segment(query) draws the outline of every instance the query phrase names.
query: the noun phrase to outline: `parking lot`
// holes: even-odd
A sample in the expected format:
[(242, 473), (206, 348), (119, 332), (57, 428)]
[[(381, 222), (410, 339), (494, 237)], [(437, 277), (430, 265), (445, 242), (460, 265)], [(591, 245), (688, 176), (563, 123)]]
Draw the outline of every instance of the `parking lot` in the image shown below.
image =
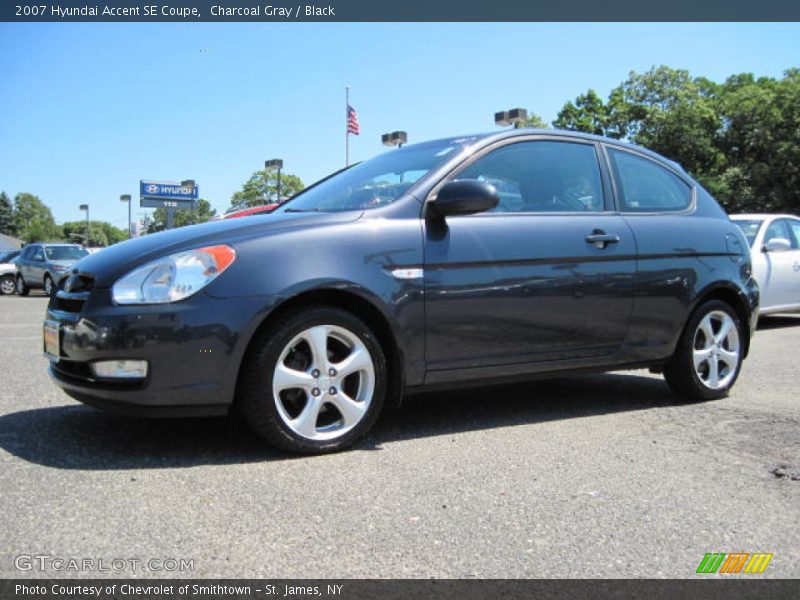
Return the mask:
[(19, 554), (111, 561), (115, 559), (191, 559), (193, 571), (120, 571), (119, 575), (218, 577), (474, 577), (497, 578), (560, 577), (691, 577), (706, 552), (769, 552), (775, 554), (763, 577), (800, 577), (800, 404), (799, 384), (800, 316), (764, 319), (730, 398), (703, 404), (682, 404), (658, 377), (642, 371), (561, 379), (408, 398), (402, 410), (389, 412), (354, 450), (322, 457), (296, 458), (268, 449), (236, 419), (149, 421), (114, 417), (77, 404), (49, 382), (41, 349), (40, 325), (46, 303), (44, 296), (0, 298), (0, 401), (0, 533), (0, 574), (4, 577), (93, 576), (89, 573), (15, 568)]

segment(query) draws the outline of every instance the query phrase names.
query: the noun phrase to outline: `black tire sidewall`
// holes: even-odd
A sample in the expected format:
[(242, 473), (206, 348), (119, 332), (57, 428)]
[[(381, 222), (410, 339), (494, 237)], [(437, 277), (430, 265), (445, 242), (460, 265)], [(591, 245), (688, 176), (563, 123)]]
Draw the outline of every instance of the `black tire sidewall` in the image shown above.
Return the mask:
[(21, 275), (17, 277), (17, 285), (16, 290), (18, 295), (23, 296), (27, 296), (29, 292), (29, 288), (25, 282), (23, 277)]
[[(289, 451), (307, 454), (318, 454), (337, 451), (350, 445), (371, 428), (382, 410), (386, 394), (387, 370), (385, 355), (372, 330), (360, 319), (342, 309), (327, 307), (311, 307), (277, 321), (254, 339), (244, 363), (239, 396), (237, 400), (247, 421), (256, 432), (274, 445)], [(317, 441), (304, 438), (295, 433), (285, 424), (276, 407), (272, 392), (272, 381), (275, 368), (286, 345), (300, 332), (318, 325), (331, 325), (345, 328), (358, 337), (369, 351), (375, 373), (375, 385), (370, 405), (364, 418), (349, 432), (333, 440)]]

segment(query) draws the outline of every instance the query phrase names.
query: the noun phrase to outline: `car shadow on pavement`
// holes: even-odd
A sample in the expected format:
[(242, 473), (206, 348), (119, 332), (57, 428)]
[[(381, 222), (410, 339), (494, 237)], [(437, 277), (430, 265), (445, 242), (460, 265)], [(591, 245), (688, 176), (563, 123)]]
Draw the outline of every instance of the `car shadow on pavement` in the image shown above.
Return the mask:
[(800, 315), (772, 315), (768, 316), (761, 316), (758, 321), (757, 330), (769, 330), (800, 326)]
[[(224, 418), (151, 420), (117, 417), (79, 404), (15, 412), (0, 417), (0, 447), (12, 455), (29, 462), (55, 468), (85, 470), (157, 469), (295, 459), (299, 458), (267, 447), (238, 417)], [(400, 410), (388, 410), (367, 437), (356, 444), (354, 450), (379, 450), (383, 443), (476, 430), (489, 429), (674, 405), (683, 402), (658, 378), (613, 374), (605, 374), (427, 394), (406, 398)]]

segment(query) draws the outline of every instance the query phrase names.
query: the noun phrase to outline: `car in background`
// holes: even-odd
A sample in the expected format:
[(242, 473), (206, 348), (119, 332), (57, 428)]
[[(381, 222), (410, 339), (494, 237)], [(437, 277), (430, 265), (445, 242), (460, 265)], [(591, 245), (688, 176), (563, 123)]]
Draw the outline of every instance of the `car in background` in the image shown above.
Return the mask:
[(754, 276), (759, 286), (761, 296), (759, 314), (764, 315), (789, 312), (800, 312), (800, 217), (786, 214), (736, 214), (729, 217), (742, 230), (750, 246)]
[(76, 244), (52, 242), (31, 243), (25, 247), (16, 261), (16, 290), (19, 295), (25, 296), (34, 288), (43, 289), (47, 295), (53, 295), (61, 279), (67, 276), (73, 265), (90, 253), (81, 246)]
[(224, 220), (256, 215), (267, 214), (271, 212), (277, 208), (280, 205), (276, 203), (270, 203), (272, 204), (261, 205), (238, 210), (224, 214), (211, 220)]
[(0, 252), (0, 294), (5, 295), (14, 295), (16, 288), (15, 278), (16, 270), (15, 262), (21, 251), (19, 250)]
[(51, 379), (78, 401), (123, 413), (154, 416), (219, 415), (238, 408), (255, 431), (273, 445), (298, 453), (332, 452), (353, 443), (370, 429), (384, 406), (396, 404), (406, 395), (440, 387), (471, 386), (575, 372), (646, 368), (663, 373), (670, 387), (688, 400), (724, 398), (737, 379), (755, 326), (758, 297), (745, 238), (716, 201), (679, 166), (649, 151), (614, 140), (574, 132), (518, 129), (506, 132), (442, 139), (395, 149), (317, 182), (261, 218), (224, 220), (170, 230), (116, 244), (79, 262), (50, 302), (42, 330)]

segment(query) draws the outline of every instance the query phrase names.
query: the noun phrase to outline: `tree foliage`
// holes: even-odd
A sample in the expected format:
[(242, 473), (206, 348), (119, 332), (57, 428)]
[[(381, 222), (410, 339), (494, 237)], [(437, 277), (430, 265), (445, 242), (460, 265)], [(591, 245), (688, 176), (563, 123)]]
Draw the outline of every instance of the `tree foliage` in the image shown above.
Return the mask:
[[(127, 235), (125, 231), (112, 225), (108, 222), (91, 220), (89, 223), (89, 241), (88, 245), (94, 247), (106, 247), (127, 239)], [(62, 226), (63, 240), (86, 245), (86, 220), (65, 222)]]
[(51, 211), (38, 196), (28, 193), (20, 193), (15, 196), (14, 203), (14, 227), (18, 238), (26, 242), (44, 241), (61, 239), (62, 233), (60, 228), (56, 225)]
[[(206, 222), (215, 216), (216, 212), (211, 206), (210, 202), (205, 199), (198, 199), (193, 210), (180, 209), (174, 211), (173, 226), (174, 228)], [(167, 216), (167, 212), (165, 208), (157, 208), (153, 214), (153, 219), (148, 226), (147, 233), (153, 233), (166, 229)]]
[(242, 189), (234, 193), (231, 199), (230, 211), (237, 210), (260, 205), (278, 202), (286, 199), (302, 191), (305, 186), (300, 178), (292, 174), (281, 172), (280, 200), (278, 199), (277, 184), (277, 170), (271, 168), (257, 171), (242, 185)]
[(622, 139), (647, 147), (679, 163), (711, 191), (729, 211), (800, 211), (800, 69), (789, 69), (781, 79), (758, 78), (746, 73), (731, 76), (721, 85), (700, 77), (692, 77), (688, 71), (660, 66), (641, 74), (633, 72), (603, 100), (592, 89), (565, 104), (553, 124), (557, 128), (581, 131)]
[(12, 236), (16, 235), (16, 229), (13, 206), (9, 198), (4, 191), (0, 193), (0, 233)]

